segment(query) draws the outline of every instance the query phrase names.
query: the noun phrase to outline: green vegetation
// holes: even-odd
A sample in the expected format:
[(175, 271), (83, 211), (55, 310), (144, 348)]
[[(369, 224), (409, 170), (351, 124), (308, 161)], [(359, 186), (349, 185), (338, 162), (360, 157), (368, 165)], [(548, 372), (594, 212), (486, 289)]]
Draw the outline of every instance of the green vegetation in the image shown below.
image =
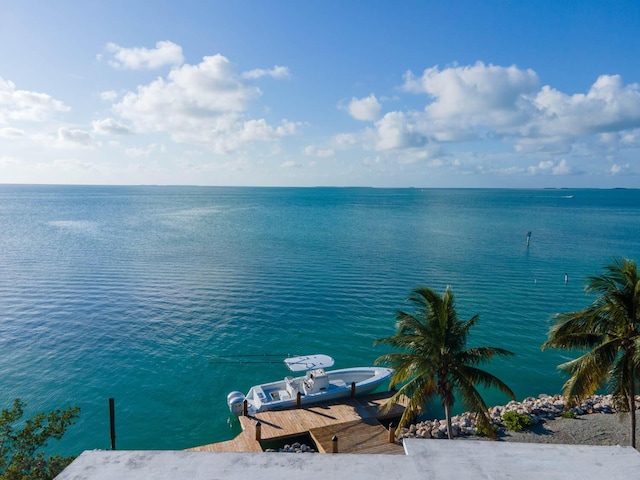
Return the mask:
[(50, 480), (60, 473), (75, 457), (47, 456), (40, 450), (45, 447), (50, 439), (60, 439), (64, 434), (68, 426), (74, 423), (79, 413), (79, 407), (70, 407), (65, 410), (57, 410), (47, 413), (39, 413), (24, 421), (22, 420), (24, 403), (16, 398), (11, 409), (3, 409), (0, 413), (0, 480), (22, 480), (26, 479), (41, 480)]
[(566, 410), (562, 412), (560, 416), (563, 418), (571, 419), (575, 419), (577, 418), (577, 414), (574, 412), (570, 410)]
[(564, 386), (564, 394), (568, 402), (580, 401), (606, 385), (610, 389), (614, 403), (619, 410), (630, 412), (631, 446), (636, 447), (636, 410), (635, 405), (636, 381), (640, 374), (640, 280), (635, 262), (630, 260), (615, 260), (613, 264), (605, 267), (606, 274), (589, 278), (586, 291), (598, 295), (592, 304), (582, 310), (556, 315), (556, 322), (549, 331), (548, 340), (541, 346), (561, 349), (587, 351), (578, 358), (560, 365), (559, 369), (570, 376)]
[(501, 415), (507, 429), (515, 432), (520, 431), (531, 426), (532, 424), (532, 420), (528, 415), (519, 413), (514, 411), (508, 411)]
[(478, 425), (476, 431), (476, 435), (484, 437), (496, 438), (498, 430), (498, 426), (494, 424), (490, 424), (488, 425), (484, 424), (482, 425)]
[(512, 399), (516, 398), (508, 386), (496, 377), (477, 367), (490, 360), (494, 355), (507, 356), (513, 355), (510, 351), (493, 347), (465, 348), (469, 331), (479, 319), (477, 315), (466, 321), (458, 320), (453, 293), (448, 287), (443, 296), (426, 287), (421, 287), (414, 290), (407, 299), (414, 307), (414, 313), (397, 312), (397, 329), (394, 336), (376, 340), (374, 344), (382, 343), (400, 349), (402, 353), (389, 353), (378, 358), (375, 363), (387, 365), (396, 369), (390, 383), (403, 386), (387, 401), (386, 408), (390, 409), (405, 395), (409, 400), (400, 422), (400, 427), (406, 425), (410, 419), (417, 417), (432, 399), (439, 397), (445, 412), (448, 437), (452, 440), (451, 411), (457, 393), (467, 411), (476, 413), (478, 426), (485, 426), (490, 436), (495, 439), (495, 433), (490, 427), (488, 409), (476, 386), (495, 387), (507, 394)]

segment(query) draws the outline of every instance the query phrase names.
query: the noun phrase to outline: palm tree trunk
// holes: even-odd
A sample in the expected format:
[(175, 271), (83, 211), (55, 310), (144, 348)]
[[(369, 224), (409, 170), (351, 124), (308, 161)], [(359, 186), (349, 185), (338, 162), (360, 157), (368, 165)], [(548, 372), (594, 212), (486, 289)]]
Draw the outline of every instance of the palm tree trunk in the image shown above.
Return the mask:
[(453, 440), (452, 427), (451, 414), (450, 410), (451, 406), (448, 403), (444, 405), (445, 411), (445, 416), (447, 424), (447, 431), (448, 439)]

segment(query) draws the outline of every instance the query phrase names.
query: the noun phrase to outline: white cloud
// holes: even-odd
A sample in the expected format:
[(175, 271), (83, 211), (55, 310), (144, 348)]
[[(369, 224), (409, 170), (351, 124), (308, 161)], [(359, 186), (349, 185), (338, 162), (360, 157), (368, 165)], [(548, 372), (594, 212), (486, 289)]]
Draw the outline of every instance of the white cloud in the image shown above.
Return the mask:
[(507, 133), (527, 121), (531, 107), (527, 97), (535, 93), (539, 80), (535, 72), (531, 70), (520, 70), (516, 66), (504, 67), (478, 62), (474, 65), (462, 67), (450, 67), (441, 71), (437, 66), (425, 70), (420, 78), (416, 78), (410, 71), (405, 74), (404, 90), (413, 93), (425, 93), (434, 100), (425, 106), (422, 129), (433, 138), (440, 141), (466, 140), (485, 136), (488, 131)]
[(57, 112), (66, 112), (71, 109), (60, 101), (54, 99), (50, 96), (44, 93), (35, 92), (17, 89), (14, 83), (0, 77), (0, 124), (12, 121), (32, 121), (36, 122), (46, 120), (50, 118)]
[(416, 127), (415, 123), (410, 120), (407, 115), (402, 112), (389, 112), (375, 124), (376, 128), (376, 140), (375, 149), (379, 151), (385, 150), (413, 148), (424, 146), (427, 142), (426, 138)]
[(266, 76), (278, 79), (290, 78), (290, 73), (288, 67), (278, 66), (274, 66), (271, 70), (260, 69), (256, 69), (245, 72), (242, 75), (243, 78), (248, 79), (255, 79), (260, 78)]
[(415, 93), (425, 93), (436, 100), (425, 108), (434, 118), (446, 118), (463, 114), (468, 116), (502, 111), (506, 112), (519, 110), (519, 102), (524, 95), (533, 93), (540, 82), (534, 70), (520, 70), (516, 66), (504, 67), (478, 62), (474, 65), (463, 67), (452, 67), (441, 70), (436, 66), (425, 70), (420, 78), (415, 78), (411, 72), (406, 73), (403, 89)]
[(527, 127), (526, 133), (532, 136), (545, 136), (553, 134), (571, 137), (626, 130), (640, 127), (640, 85), (636, 84), (623, 85), (622, 77), (616, 75), (603, 75), (597, 79), (586, 94), (580, 94), (568, 95), (546, 86), (534, 97), (533, 104), (538, 110)]
[(640, 128), (634, 130), (623, 132), (620, 139), (621, 143), (626, 146), (634, 147), (632, 146), (640, 147)]
[(297, 124), (284, 120), (277, 126), (270, 125), (263, 119), (249, 119), (245, 117), (249, 102), (262, 95), (259, 89), (246, 85), (229, 60), (220, 54), (203, 58), (202, 62), (196, 65), (184, 65), (171, 71), (165, 79), (159, 78), (147, 85), (139, 86), (137, 92), (128, 92), (113, 108), (121, 117), (130, 121), (138, 132), (167, 132), (175, 142), (204, 146), (217, 153), (227, 153), (255, 141), (271, 141), (295, 133)]
[(636, 174), (633, 169), (629, 163), (626, 163), (621, 165), (619, 164), (613, 164), (610, 168), (608, 173), (612, 175), (632, 175)]
[(115, 91), (111, 90), (109, 91), (105, 91), (100, 93), (99, 95), (102, 100), (107, 101), (113, 101), (118, 98), (118, 93)]
[(568, 175), (574, 173), (570, 166), (568, 164), (564, 158), (558, 162), (555, 162), (551, 160), (542, 161), (536, 166), (532, 166), (528, 167), (527, 172), (532, 175)]
[(291, 160), (283, 162), (280, 166), (282, 168), (298, 168), (302, 167), (302, 164), (299, 163), (292, 160)]
[(337, 134), (334, 138), (336, 144), (341, 145), (354, 145), (359, 142), (358, 141), (358, 137), (356, 134), (348, 133), (340, 133), (342, 134)]
[(76, 146), (85, 147), (90, 146), (92, 142), (92, 137), (88, 132), (77, 129), (72, 129), (65, 127), (58, 128), (56, 145), (60, 147), (78, 147)]
[(134, 158), (147, 157), (159, 150), (157, 144), (151, 144), (145, 147), (133, 147), (125, 150), (125, 154), (130, 157)]
[(324, 158), (331, 157), (335, 156), (335, 152), (332, 148), (323, 149), (319, 149), (312, 145), (308, 145), (310, 146), (305, 147), (304, 152), (306, 155), (315, 157)]
[(94, 133), (101, 135), (125, 135), (131, 133), (130, 129), (124, 126), (112, 118), (107, 118), (102, 120), (96, 120), (92, 122), (92, 129)]
[(66, 127), (59, 127), (54, 134), (46, 133), (39, 133), (31, 134), (29, 138), (35, 142), (49, 148), (62, 149), (72, 149), (93, 147), (93, 139), (90, 133), (86, 131), (78, 129)]
[(170, 41), (160, 41), (156, 43), (155, 49), (149, 49), (142, 47), (128, 48), (122, 47), (114, 43), (108, 43), (104, 49), (113, 55), (113, 59), (109, 61), (109, 65), (115, 68), (129, 69), (133, 70), (148, 69), (153, 69), (168, 65), (172, 66), (181, 65), (184, 61), (184, 57), (180, 46)]
[(10, 127), (6, 127), (4, 128), (0, 128), (0, 137), (2, 138), (11, 139), (15, 139), (24, 137), (27, 133), (25, 131), (20, 129)]
[(348, 106), (348, 112), (354, 119), (365, 121), (375, 121), (380, 117), (381, 105), (373, 93), (367, 97), (359, 99), (353, 97)]
[[(453, 66), (441, 69), (437, 66), (425, 69), (419, 77), (407, 71), (402, 87), (404, 91), (416, 94), (425, 94), (428, 98), (422, 110), (391, 111), (375, 122), (374, 128), (368, 128), (358, 133), (346, 133), (335, 136), (336, 144), (345, 145), (361, 142), (366, 149), (381, 151), (420, 149), (435, 143), (482, 141), (501, 142), (512, 145), (515, 151), (522, 154), (566, 155), (575, 154), (585, 155), (597, 142), (601, 147), (616, 148), (634, 148), (639, 144), (640, 133), (640, 86), (636, 83), (625, 85), (619, 75), (601, 75), (586, 93), (569, 95), (547, 86), (540, 87), (538, 75), (532, 69), (520, 69), (514, 65), (505, 67), (478, 62), (469, 66)], [(348, 108), (354, 118), (368, 120), (374, 117), (379, 106), (374, 94), (361, 100), (353, 98)], [(555, 175), (567, 173), (566, 164), (556, 165)], [(545, 165), (532, 167), (535, 172), (545, 171)]]

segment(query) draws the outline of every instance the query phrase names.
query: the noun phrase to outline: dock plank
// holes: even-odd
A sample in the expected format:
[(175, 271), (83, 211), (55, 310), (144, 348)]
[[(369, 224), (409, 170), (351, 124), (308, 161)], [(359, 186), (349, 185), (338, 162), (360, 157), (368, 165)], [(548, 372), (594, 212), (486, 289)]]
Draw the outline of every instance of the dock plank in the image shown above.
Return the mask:
[(232, 440), (205, 445), (186, 449), (188, 451), (219, 452), (262, 452), (263, 450), (260, 442), (255, 440), (255, 431), (250, 429), (243, 431)]
[(402, 446), (388, 441), (388, 430), (384, 427), (374, 418), (364, 419), (340, 424), (330, 425), (313, 429), (309, 432), (317, 447), (319, 452), (324, 453), (333, 453), (333, 441), (334, 435), (338, 440), (338, 453), (352, 454), (371, 453), (400, 454), (404, 454), (404, 450)]
[(266, 411), (247, 417), (241, 417), (241, 423), (244, 428), (248, 427), (247, 421), (253, 426), (260, 420), (263, 440), (268, 440), (298, 436), (305, 433), (314, 428), (354, 421), (361, 419), (356, 402), (352, 400), (342, 402), (321, 404), (283, 411)]

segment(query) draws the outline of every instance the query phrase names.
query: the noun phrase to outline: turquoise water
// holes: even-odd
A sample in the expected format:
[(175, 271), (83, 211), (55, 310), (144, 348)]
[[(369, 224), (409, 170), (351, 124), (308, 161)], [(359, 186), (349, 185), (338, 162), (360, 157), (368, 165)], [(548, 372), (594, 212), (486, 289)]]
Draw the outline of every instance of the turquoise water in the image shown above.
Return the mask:
[[(441, 291), (451, 284), (461, 316), (481, 315), (471, 342), (508, 348), (518, 354), (511, 360), (494, 362), (487, 368), (507, 382), (519, 397), (559, 391), (564, 381), (554, 367), (568, 357), (562, 352), (540, 350), (552, 313), (585, 307), (584, 279), (618, 256), (640, 260), (640, 190), (476, 190), (139, 187), (0, 186), (0, 405), (7, 407), (15, 396), (24, 399), (31, 411), (80, 405), (81, 417), (56, 449), (66, 453), (109, 447), (108, 397), (116, 397), (117, 446), (123, 449), (178, 449), (232, 438), (238, 427), (229, 421), (226, 393), (287, 375), (278, 357), (251, 358), (277, 363), (239, 363), (219, 355), (327, 353), (336, 359), (336, 367), (370, 365), (385, 350), (372, 346), (373, 340), (394, 333), (394, 314), (412, 288), (424, 284)], [(504, 403), (505, 398), (490, 392), (489, 402)], [(526, 249), (525, 233), (533, 230), (530, 247)]]

